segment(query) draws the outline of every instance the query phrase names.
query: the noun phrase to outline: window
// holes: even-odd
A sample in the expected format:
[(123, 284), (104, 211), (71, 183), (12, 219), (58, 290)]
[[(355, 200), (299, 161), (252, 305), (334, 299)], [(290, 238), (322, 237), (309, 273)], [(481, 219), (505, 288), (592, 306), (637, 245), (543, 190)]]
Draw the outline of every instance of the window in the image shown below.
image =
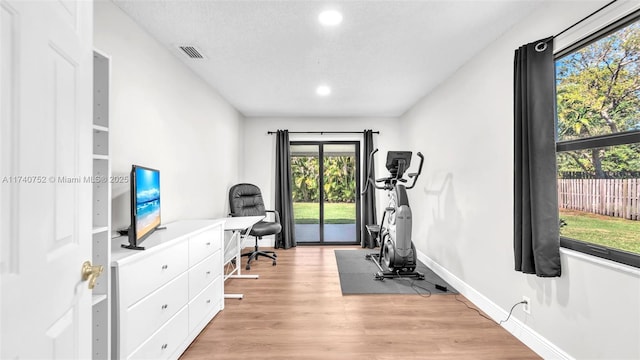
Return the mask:
[(640, 15), (636, 13), (602, 32), (556, 55), (556, 74), (557, 112), (556, 141), (558, 172), (558, 201), (560, 217), (561, 246), (640, 268)]

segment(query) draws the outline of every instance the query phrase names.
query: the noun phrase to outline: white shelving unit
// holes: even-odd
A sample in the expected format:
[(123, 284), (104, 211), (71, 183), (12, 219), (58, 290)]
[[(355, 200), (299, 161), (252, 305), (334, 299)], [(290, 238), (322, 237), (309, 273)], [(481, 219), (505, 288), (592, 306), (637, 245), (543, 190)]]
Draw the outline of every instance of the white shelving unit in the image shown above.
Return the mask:
[(111, 341), (111, 274), (110, 270), (111, 256), (111, 164), (109, 154), (109, 96), (110, 74), (110, 58), (98, 51), (94, 51), (93, 136), (93, 191), (92, 195), (93, 209), (92, 217), (93, 225), (92, 235), (93, 247), (92, 261), (93, 265), (102, 265), (104, 269), (93, 290), (92, 315), (92, 359), (110, 359)]

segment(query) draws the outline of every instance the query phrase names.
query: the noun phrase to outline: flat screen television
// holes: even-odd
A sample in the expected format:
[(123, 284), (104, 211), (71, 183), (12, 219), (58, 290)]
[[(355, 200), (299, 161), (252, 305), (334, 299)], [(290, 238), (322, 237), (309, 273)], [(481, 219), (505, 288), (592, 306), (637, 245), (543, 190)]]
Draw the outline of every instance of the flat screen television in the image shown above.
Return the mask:
[(133, 164), (130, 176), (131, 196), (131, 224), (128, 231), (129, 245), (122, 245), (123, 247), (138, 250), (145, 250), (140, 245), (145, 239), (158, 229), (161, 223), (160, 192), (160, 174), (159, 170), (149, 168)]

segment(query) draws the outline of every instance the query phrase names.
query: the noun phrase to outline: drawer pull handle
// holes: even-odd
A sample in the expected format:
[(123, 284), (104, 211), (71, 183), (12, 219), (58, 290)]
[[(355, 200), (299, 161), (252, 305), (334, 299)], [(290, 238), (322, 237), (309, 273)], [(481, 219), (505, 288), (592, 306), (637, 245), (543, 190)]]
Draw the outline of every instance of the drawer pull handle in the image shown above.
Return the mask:
[(161, 307), (163, 310), (168, 308), (168, 304), (163, 304), (165, 305), (161, 305), (163, 306)]
[(206, 244), (207, 246), (211, 245), (211, 242), (207, 242)]
[(209, 299), (207, 299), (206, 303), (209, 304), (211, 303), (211, 300)]
[(162, 266), (162, 269), (165, 270), (168, 268), (168, 264), (167, 266), (166, 264)]
[(167, 348), (168, 347), (168, 343), (167, 345), (166, 343), (162, 345), (161, 348), (163, 350)]
[(206, 275), (210, 275), (211, 273), (211, 271), (207, 271), (206, 274)]

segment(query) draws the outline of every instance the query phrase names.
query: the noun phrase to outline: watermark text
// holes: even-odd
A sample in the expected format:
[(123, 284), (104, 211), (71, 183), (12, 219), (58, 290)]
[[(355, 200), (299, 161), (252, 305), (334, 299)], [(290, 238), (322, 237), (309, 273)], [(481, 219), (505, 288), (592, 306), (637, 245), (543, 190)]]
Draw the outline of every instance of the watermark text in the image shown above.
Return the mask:
[(93, 184), (100, 183), (129, 183), (129, 175), (113, 176), (54, 176), (32, 175), (27, 176), (19, 175), (14, 176), (6, 176), (0, 177), (0, 183), (3, 184), (85, 184), (89, 183)]

